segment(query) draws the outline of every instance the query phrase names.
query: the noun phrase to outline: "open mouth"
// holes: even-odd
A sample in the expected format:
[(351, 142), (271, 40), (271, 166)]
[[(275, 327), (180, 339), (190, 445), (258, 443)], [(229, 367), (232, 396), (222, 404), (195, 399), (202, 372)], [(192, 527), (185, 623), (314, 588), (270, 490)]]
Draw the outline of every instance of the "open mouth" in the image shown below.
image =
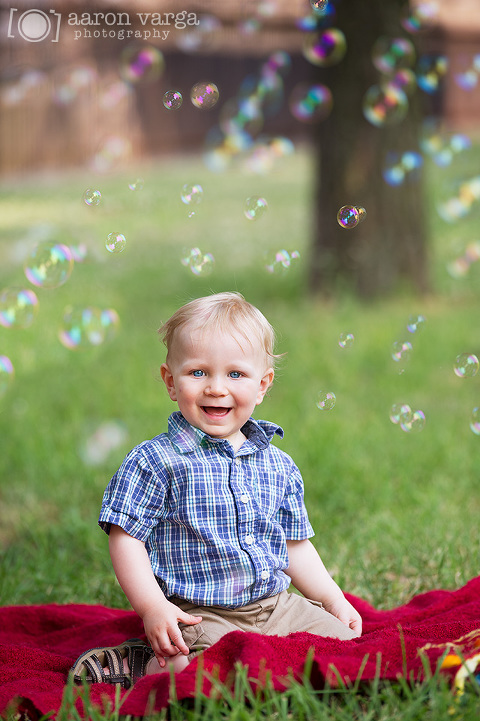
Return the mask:
[(203, 406), (202, 409), (205, 413), (211, 417), (217, 418), (221, 418), (227, 416), (231, 409), (232, 408), (223, 407)]

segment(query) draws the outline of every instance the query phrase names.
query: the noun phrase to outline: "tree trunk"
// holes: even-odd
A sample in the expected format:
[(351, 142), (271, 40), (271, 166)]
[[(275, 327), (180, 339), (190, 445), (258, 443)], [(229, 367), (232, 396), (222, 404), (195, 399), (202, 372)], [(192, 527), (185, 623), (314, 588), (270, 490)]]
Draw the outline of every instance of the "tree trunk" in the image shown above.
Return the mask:
[[(314, 68), (314, 82), (328, 85), (333, 95), (333, 108), (329, 117), (316, 126), (314, 138), (316, 157), (313, 242), (311, 258), (310, 287), (317, 292), (329, 294), (346, 284), (362, 297), (373, 297), (392, 291), (405, 279), (417, 292), (424, 292), (428, 285), (422, 180), (414, 182), (407, 177), (402, 185), (391, 187), (382, 177), (387, 152), (418, 151), (418, 135), (422, 115), (419, 90), (410, 95), (408, 113), (400, 123), (376, 128), (364, 117), (362, 109), (364, 95), (370, 86), (378, 84), (382, 76), (372, 63), (372, 48), (379, 37), (408, 37), (400, 24), (401, 0), (344, 0), (336, 5), (337, 17), (335, 24), (346, 35), (347, 53), (340, 63), (330, 68)], [(360, 205), (367, 211), (366, 219), (354, 229), (343, 229), (337, 222), (337, 210), (344, 205)]]

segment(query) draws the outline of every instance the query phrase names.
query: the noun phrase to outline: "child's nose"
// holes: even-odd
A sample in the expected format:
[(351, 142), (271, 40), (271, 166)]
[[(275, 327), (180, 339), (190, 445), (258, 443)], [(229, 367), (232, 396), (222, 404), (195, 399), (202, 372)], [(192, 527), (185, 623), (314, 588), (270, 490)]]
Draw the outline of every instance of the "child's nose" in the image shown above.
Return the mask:
[(211, 395), (218, 396), (226, 395), (227, 391), (225, 387), (225, 383), (223, 382), (223, 378), (219, 377), (211, 377), (209, 382), (206, 388), (206, 392)]

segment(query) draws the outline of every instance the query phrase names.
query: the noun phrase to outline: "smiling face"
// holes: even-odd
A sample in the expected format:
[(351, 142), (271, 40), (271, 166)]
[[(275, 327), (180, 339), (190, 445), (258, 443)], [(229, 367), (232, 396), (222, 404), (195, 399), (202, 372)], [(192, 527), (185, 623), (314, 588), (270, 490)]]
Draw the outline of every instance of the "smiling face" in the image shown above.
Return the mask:
[(161, 373), (171, 399), (177, 402), (180, 411), (187, 421), (212, 437), (226, 439), (238, 450), (245, 438), (240, 430), (251, 415), (256, 405), (261, 403), (268, 388), (273, 381), (274, 372), (260, 343), (254, 338), (252, 342), (238, 332), (227, 333), (219, 330), (210, 331), (186, 325), (176, 331), (174, 340), (168, 352), (167, 362), (161, 366)]

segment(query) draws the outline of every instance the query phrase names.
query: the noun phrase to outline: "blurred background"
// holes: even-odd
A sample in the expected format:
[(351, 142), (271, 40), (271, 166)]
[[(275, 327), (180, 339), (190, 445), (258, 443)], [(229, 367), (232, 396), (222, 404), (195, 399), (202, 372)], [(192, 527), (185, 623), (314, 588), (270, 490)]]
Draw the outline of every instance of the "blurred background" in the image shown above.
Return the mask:
[(479, 367), (479, 220), (480, 18), (476, 0), (327, 0), (203, 0), (45, 1), (30, 3), (0, 0), (0, 483), (1, 603), (84, 600), (124, 603), (110, 571), (105, 539), (95, 526), (103, 488), (133, 444), (163, 431), (173, 406), (158, 382), (163, 353), (155, 331), (182, 302), (213, 291), (238, 290), (262, 309), (278, 331), (278, 352), (286, 353), (275, 386), (258, 413), (285, 426), (284, 450), (292, 454), (303, 472), (310, 512), (321, 537), (332, 573), (352, 590), (382, 604), (436, 584), (454, 585), (476, 573), (480, 418)]

